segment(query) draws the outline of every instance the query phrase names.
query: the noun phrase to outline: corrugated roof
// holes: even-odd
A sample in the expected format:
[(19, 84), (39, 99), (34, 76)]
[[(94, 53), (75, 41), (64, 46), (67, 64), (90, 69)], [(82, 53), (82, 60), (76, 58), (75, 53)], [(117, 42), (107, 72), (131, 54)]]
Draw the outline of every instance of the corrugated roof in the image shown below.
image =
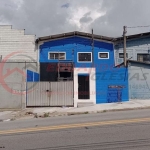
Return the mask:
[[(143, 33), (131, 35), (128, 35), (126, 36), (127, 40), (139, 38), (146, 37), (150, 36), (150, 32), (147, 32)], [(123, 41), (123, 37), (117, 37), (119, 38), (115, 38), (115, 41)]]
[(150, 63), (146, 62), (144, 62), (133, 60), (128, 60), (128, 62), (135, 63), (143, 64), (148, 65), (150, 65)]
[[(40, 42), (38, 41), (53, 40), (61, 38), (65, 38), (75, 36), (79, 36), (88, 38), (92, 38), (92, 34), (90, 33), (88, 33), (75, 31), (74, 32), (70, 32), (59, 34), (47, 36), (37, 38), (36, 43)], [(93, 38), (96, 40), (102, 40), (106, 41), (113, 42), (123, 41), (123, 37), (116, 37), (118, 38), (104, 36), (100, 35), (93, 34)], [(127, 40), (135, 39), (137, 38), (148, 37), (150, 36), (150, 32), (145, 32), (147, 33), (143, 33), (131, 35), (126, 36), (127, 38)]]
[[(92, 38), (92, 34), (90, 33), (88, 33), (75, 31), (73, 32), (64, 33), (60, 34), (53, 35), (41, 37), (39, 37), (36, 41), (37, 44), (39, 41), (52, 40), (62, 38), (70, 37), (75, 36), (79, 36), (88, 38)], [(115, 39), (115, 38), (103, 36), (99, 35), (93, 34), (93, 38), (96, 40), (101, 40), (113, 42)]]

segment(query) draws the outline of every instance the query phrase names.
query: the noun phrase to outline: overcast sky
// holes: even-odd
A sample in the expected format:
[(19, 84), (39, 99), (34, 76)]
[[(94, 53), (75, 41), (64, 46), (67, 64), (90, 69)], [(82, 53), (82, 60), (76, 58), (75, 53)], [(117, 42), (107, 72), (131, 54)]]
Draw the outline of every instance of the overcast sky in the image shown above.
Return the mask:
[[(94, 33), (106, 36), (114, 36), (112, 37), (122, 36), (123, 25), (130, 26), (141, 26), (150, 25), (150, 0), (0, 0), (0, 25), (13, 25), (13, 28), (20, 29), (25, 29), (27, 34), (36, 34), (37, 37), (73, 31), (91, 32), (92, 27), (94, 29)], [(150, 32), (150, 27), (146, 28), (136, 28), (128, 29), (128, 34), (132, 34), (144, 32)]]

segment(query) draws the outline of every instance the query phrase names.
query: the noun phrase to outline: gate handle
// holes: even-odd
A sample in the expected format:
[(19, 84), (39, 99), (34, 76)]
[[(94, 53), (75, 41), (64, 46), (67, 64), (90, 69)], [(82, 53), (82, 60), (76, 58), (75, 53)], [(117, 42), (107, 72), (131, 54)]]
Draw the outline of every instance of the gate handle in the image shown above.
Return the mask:
[(52, 92), (50, 90), (46, 90), (46, 92)]

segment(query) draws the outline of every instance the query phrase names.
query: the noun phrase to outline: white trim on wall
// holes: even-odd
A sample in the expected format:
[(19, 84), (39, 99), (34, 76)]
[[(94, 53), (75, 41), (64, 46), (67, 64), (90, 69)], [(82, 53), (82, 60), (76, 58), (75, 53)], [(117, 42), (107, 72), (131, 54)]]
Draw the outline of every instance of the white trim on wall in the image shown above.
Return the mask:
[[(98, 59), (109, 59), (109, 52), (98, 52)], [(106, 58), (100, 58), (99, 55), (101, 53), (107, 53), (108, 55), (108, 57)]]
[[(85, 104), (89, 102), (94, 103), (92, 104), (96, 104), (96, 69), (94, 68), (74, 68), (74, 107), (77, 107), (79, 102), (84, 103), (85, 103)], [(90, 86), (89, 85), (90, 89), (90, 99), (78, 99), (78, 74), (89, 74), (89, 84)]]
[[(66, 52), (60, 51), (52, 51), (48, 52), (48, 60), (66, 60)], [(64, 53), (65, 55), (65, 59), (50, 59), (50, 55), (49, 54), (52, 53)]]
[[(77, 62), (80, 63), (92, 63), (92, 52), (77, 52)], [(79, 61), (78, 53), (79, 54), (80, 53), (90, 53), (91, 55), (91, 61)]]

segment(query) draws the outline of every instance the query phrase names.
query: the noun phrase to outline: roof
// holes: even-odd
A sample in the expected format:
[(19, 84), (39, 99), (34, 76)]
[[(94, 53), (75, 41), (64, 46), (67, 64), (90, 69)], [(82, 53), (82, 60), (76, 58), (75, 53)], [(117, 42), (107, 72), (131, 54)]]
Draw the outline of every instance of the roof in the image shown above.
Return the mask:
[[(61, 38), (65, 38), (75, 36), (85, 37), (88, 38), (92, 38), (92, 34), (90, 33), (88, 33), (75, 31), (73, 32), (64, 33), (60, 34), (53, 35), (41, 37), (39, 37), (36, 41), (37, 44), (39, 41), (52, 40)], [(115, 38), (109, 37), (104, 36), (100, 35), (93, 34), (93, 38), (96, 40), (102, 40), (112, 42), (116, 39)]]
[[(37, 38), (36, 43), (40, 42), (38, 41), (52, 40), (56, 40), (61, 38), (65, 38), (75, 36), (85, 37), (88, 38), (92, 38), (92, 34), (90, 33), (88, 33), (75, 31), (74, 32), (70, 32), (59, 34), (47, 36)], [(102, 40), (110, 42), (118, 42), (123, 41), (123, 37), (116, 37), (118, 38), (113, 37), (109, 37), (100, 35), (93, 34), (93, 38), (96, 40)], [(128, 41), (129, 40), (130, 40), (138, 38), (146, 37), (150, 36), (150, 32), (146, 32), (144, 33), (143, 33), (131, 35), (126, 36)]]
[[(150, 36), (150, 32), (146, 32), (144, 33), (143, 33), (131, 35), (126, 36), (127, 40), (139, 38), (146, 37)], [(117, 37), (119, 38), (115, 38), (115, 41), (123, 41), (123, 37)]]
[(146, 62), (142, 62), (134, 60), (128, 60), (128, 62), (133, 63), (137, 63), (146, 65), (150, 65), (150, 63)]

